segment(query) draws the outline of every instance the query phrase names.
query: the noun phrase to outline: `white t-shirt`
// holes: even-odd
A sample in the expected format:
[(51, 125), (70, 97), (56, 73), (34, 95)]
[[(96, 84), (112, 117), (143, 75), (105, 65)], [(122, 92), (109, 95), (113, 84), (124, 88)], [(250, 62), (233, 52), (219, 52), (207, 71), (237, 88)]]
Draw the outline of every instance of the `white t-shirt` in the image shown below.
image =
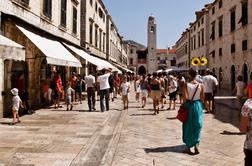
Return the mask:
[(12, 101), (12, 107), (16, 110), (18, 111), (20, 106), (20, 102), (22, 102), (19, 96), (17, 95), (15, 96), (13, 96)]
[(102, 75), (97, 78), (97, 82), (99, 82), (100, 86), (100, 90), (103, 90), (111, 88), (110, 87), (109, 83), (109, 79), (110, 73), (108, 73), (103, 75)]
[(128, 90), (130, 87), (130, 83), (128, 82), (124, 83), (122, 83), (121, 86), (122, 91), (122, 95), (127, 95), (128, 94)]
[(94, 87), (95, 79), (95, 77), (94, 76), (90, 74), (91, 75), (89, 75), (85, 77), (85, 81), (88, 89), (89, 86), (90, 87)]
[(172, 93), (176, 91), (177, 89), (177, 82), (175, 80), (171, 80), (170, 83), (171, 88), (170, 86), (169, 89), (169, 93)]
[(66, 96), (70, 96), (74, 93), (74, 89), (73, 89), (70, 87), (69, 86), (66, 90)]
[(246, 86), (244, 82), (242, 81), (238, 81), (236, 84), (237, 91), (236, 95), (241, 97), (244, 96), (244, 90)]
[(136, 92), (139, 93), (140, 93), (141, 89), (140, 84), (140, 80), (137, 80), (136, 83)]
[(213, 93), (214, 87), (218, 85), (218, 81), (217, 80), (214, 76), (210, 75), (207, 75), (203, 77), (203, 82), (205, 93)]

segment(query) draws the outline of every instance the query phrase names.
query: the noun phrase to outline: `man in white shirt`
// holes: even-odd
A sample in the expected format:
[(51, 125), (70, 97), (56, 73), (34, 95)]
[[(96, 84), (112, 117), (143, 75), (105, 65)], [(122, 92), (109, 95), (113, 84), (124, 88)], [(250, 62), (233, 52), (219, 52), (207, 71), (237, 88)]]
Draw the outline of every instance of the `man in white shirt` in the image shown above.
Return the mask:
[(217, 79), (213, 76), (211, 74), (210, 70), (208, 70), (207, 69), (206, 74), (203, 78), (203, 82), (205, 95), (205, 107), (207, 111), (207, 113), (208, 113), (212, 112), (213, 104), (213, 92), (214, 90), (218, 84), (218, 83)]
[(106, 69), (104, 69), (100, 72), (102, 72), (102, 76), (101, 74), (97, 79), (98, 84), (99, 82), (99, 87), (100, 103), (101, 111), (104, 112), (105, 108), (104, 99), (105, 97), (106, 109), (108, 112), (109, 108), (109, 89), (110, 87), (109, 82), (110, 70)]
[(88, 103), (89, 111), (96, 110), (95, 107), (95, 77), (93, 76), (91, 71), (90, 71), (88, 76), (85, 76), (85, 82), (87, 89), (87, 93)]

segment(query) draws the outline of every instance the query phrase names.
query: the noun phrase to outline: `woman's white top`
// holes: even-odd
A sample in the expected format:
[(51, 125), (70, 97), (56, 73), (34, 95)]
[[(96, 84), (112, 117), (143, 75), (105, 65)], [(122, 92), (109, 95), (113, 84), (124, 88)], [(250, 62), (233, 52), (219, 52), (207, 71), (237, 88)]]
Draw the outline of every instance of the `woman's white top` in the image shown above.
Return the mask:
[(239, 81), (236, 83), (237, 93), (236, 95), (242, 97), (244, 96), (244, 90), (246, 86), (244, 82), (243, 81)]
[(191, 100), (194, 93), (198, 85), (198, 88), (196, 92), (193, 100), (199, 100), (200, 99), (201, 85), (200, 83), (195, 84), (189, 83), (187, 83), (188, 98), (186, 99)]

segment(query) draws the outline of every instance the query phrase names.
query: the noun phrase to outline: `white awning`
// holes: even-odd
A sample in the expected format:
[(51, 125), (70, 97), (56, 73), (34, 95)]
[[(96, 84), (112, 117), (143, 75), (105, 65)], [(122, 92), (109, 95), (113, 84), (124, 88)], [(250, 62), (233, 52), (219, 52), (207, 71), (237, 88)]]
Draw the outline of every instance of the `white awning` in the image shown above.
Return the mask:
[(89, 62), (97, 66), (97, 69), (100, 70), (104, 68), (110, 68), (113, 70), (111, 71), (116, 71), (121, 72), (120, 70), (113, 65), (107, 61), (90, 55), (83, 50), (80, 49), (73, 46), (71, 46), (67, 44), (64, 43), (65, 47), (66, 46), (78, 55)]
[(32, 41), (43, 53), (46, 57), (47, 63), (50, 64), (62, 66), (81, 67), (83, 67), (82, 66), (79, 60), (72, 55), (59, 41), (49, 39), (38, 35), (25, 29), (22, 27), (16, 25), (24, 34), (24, 35)]
[(114, 65), (118, 67), (127, 72), (134, 73), (132, 70), (128, 69), (127, 68), (120, 65), (116, 63), (113, 63)]
[(0, 58), (5, 60), (6, 59), (11, 59), (21, 61), (25, 61), (25, 51), (23, 46), (5, 37), (1, 35), (0, 36)]

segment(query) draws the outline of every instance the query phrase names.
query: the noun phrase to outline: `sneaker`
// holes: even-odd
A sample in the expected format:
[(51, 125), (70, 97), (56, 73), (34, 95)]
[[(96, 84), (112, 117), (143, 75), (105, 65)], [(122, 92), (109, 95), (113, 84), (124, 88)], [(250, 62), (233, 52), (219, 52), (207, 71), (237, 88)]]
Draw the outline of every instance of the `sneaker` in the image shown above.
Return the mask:
[(93, 108), (94, 111), (97, 109)]
[(70, 109), (71, 111), (73, 108), (73, 106), (71, 106)]
[(168, 110), (172, 109), (170, 108), (170, 107), (166, 109)]

